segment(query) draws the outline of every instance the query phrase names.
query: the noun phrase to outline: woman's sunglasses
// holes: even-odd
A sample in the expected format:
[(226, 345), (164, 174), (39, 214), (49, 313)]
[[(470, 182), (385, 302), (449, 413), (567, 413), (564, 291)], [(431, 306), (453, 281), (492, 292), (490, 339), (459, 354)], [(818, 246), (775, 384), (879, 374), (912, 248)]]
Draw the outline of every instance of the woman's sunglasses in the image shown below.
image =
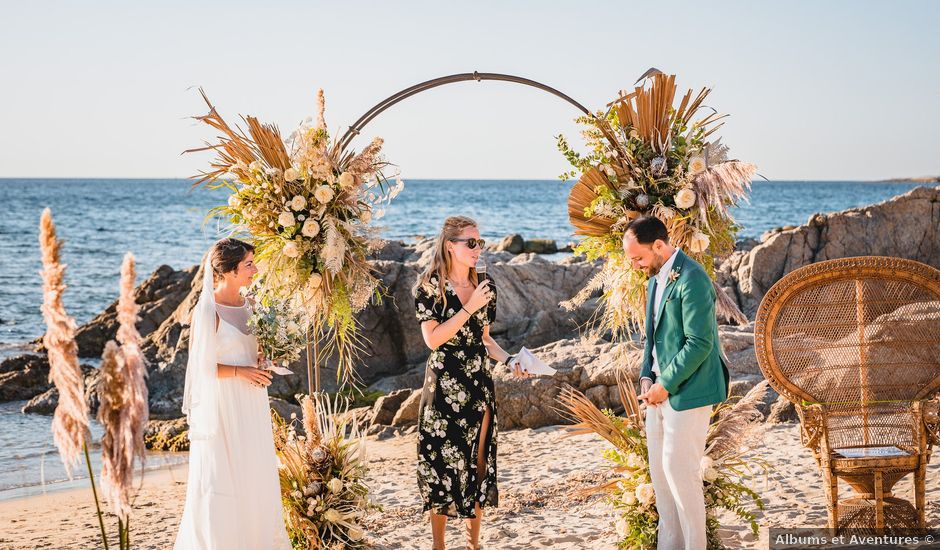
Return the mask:
[(482, 249), (485, 244), (485, 239), (465, 238), (454, 238), (449, 241), (456, 242), (466, 242), (468, 248), (472, 250), (478, 246)]

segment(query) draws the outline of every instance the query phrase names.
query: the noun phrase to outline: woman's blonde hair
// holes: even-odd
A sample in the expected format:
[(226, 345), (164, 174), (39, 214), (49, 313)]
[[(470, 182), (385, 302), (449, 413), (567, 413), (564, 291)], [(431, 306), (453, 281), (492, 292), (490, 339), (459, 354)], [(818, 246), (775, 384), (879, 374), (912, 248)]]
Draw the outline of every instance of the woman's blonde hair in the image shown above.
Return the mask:
[[(455, 238), (459, 238), (463, 230), (468, 227), (478, 227), (476, 221), (466, 216), (452, 216), (445, 219), (443, 226), (434, 243), (434, 253), (430, 263), (427, 267), (419, 276), (412, 294), (417, 295), (418, 289), (423, 287), (429, 290), (436, 290), (442, 304), (446, 303), (446, 296), (445, 292), (447, 276), (451, 270), (452, 264), (451, 258), (447, 251), (446, 243)], [(478, 275), (475, 268), (470, 267), (469, 277), (471, 284), (475, 287), (478, 283)], [(434, 289), (429, 280), (436, 275), (438, 280), (438, 288)]]

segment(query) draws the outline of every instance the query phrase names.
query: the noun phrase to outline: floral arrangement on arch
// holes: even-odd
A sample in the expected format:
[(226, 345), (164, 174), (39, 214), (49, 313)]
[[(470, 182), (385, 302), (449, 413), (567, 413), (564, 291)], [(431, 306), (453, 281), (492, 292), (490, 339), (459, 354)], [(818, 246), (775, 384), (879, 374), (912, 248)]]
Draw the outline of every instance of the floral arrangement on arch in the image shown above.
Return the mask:
[[(562, 180), (581, 176), (571, 190), (568, 201), (569, 217), (576, 234), (584, 237), (574, 250), (592, 259), (604, 258), (604, 267), (576, 296), (562, 305), (570, 310), (582, 304), (597, 290), (602, 290), (607, 306), (600, 314), (602, 327), (616, 332), (630, 332), (644, 326), (647, 275), (632, 268), (623, 254), (621, 242), (625, 227), (632, 220), (645, 215), (656, 216), (667, 225), (671, 242), (704, 266), (714, 281), (716, 260), (732, 253), (738, 228), (729, 210), (746, 198), (756, 166), (727, 158), (728, 149), (713, 137), (725, 116), (713, 112), (696, 119), (710, 90), (704, 87), (694, 98), (691, 88), (674, 107), (676, 89), (675, 76), (650, 69), (650, 85), (637, 87), (611, 103), (607, 112), (579, 118), (578, 122), (587, 125), (583, 133), (591, 152), (583, 156), (572, 149), (564, 136), (558, 136), (558, 146), (575, 170), (561, 175)], [(734, 302), (716, 284), (718, 316), (743, 323), (747, 321)]]
[(293, 548), (362, 548), (365, 544), (362, 516), (378, 506), (370, 501), (364, 480), (367, 470), (365, 443), (355, 419), (349, 420), (348, 407), (338, 395), (332, 403), (326, 394), (319, 393), (303, 397), (302, 406), (304, 435), (297, 434), (294, 418), (286, 422), (274, 413), (275, 439), (279, 462), (279, 476), (286, 526)]
[(402, 191), (404, 184), (397, 176), (393, 185), (382, 172), (391, 165), (381, 156), (382, 138), (376, 138), (358, 154), (341, 149), (331, 139), (324, 120), (324, 91), (318, 91), (318, 119), (313, 125), (309, 118), (284, 140), (276, 127), (251, 116), (243, 117), (248, 131), (228, 125), (201, 90), (210, 113), (194, 118), (221, 132), (216, 142), (186, 152), (213, 150), (217, 156), (195, 184), (230, 190), (227, 204), (212, 209), (208, 214), (230, 220), (234, 232), (247, 232), (255, 249), (255, 260), (261, 274), (255, 291), (262, 305), (283, 301), (303, 310), (312, 332), (307, 341), (323, 341), (325, 357), (335, 352), (339, 366), (337, 376), (352, 375), (354, 360), (361, 346), (355, 314), (381, 296), (380, 285), (366, 258), (383, 245), (372, 222), (384, 216), (384, 206)]
[[(590, 433), (599, 434), (614, 446), (603, 454), (611, 462), (615, 477), (604, 485), (590, 489), (586, 492), (604, 492), (617, 514), (614, 524), (618, 537), (618, 548), (642, 550), (656, 547), (659, 518), (655, 506), (655, 494), (650, 476), (644, 417), (631, 380), (618, 376), (618, 385), (625, 415), (621, 417), (608, 410), (602, 411), (580, 392), (569, 387), (563, 389), (558, 399), (565, 411), (576, 424), (569, 429), (569, 436)], [(761, 496), (746, 484), (746, 480), (762, 472), (767, 474), (771, 468), (767, 462), (746, 455), (760, 445), (763, 439), (762, 415), (757, 409), (769, 386), (764, 380), (741, 398), (732, 398), (715, 408), (706, 441), (706, 452), (701, 464), (706, 510), (706, 523), (708, 550), (725, 549), (718, 534), (721, 524), (716, 514), (722, 509), (748, 524), (754, 536), (758, 533), (757, 513), (765, 508)]]

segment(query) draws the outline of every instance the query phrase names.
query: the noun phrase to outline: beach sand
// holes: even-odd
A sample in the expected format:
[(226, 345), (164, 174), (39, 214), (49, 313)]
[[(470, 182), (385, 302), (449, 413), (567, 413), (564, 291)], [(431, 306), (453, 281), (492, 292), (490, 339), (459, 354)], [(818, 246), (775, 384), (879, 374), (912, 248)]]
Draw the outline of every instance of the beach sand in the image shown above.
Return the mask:
[[(482, 534), (485, 549), (587, 549), (614, 548), (613, 510), (599, 496), (581, 497), (574, 494), (578, 489), (589, 487), (608, 479), (607, 463), (601, 454), (608, 444), (592, 434), (563, 439), (564, 426), (503, 432), (499, 436), (500, 507), (486, 512)], [(809, 452), (800, 446), (798, 425), (769, 426), (760, 455), (777, 469), (769, 478), (752, 484), (767, 500), (760, 537), (753, 537), (746, 526), (737, 524), (728, 514), (720, 517), (727, 526), (721, 533), (728, 548), (767, 548), (767, 527), (825, 526), (826, 512), (821, 476)], [(375, 549), (430, 549), (429, 527), (422, 513), (415, 482), (415, 433), (383, 440), (369, 439), (371, 469), (369, 480), (375, 500), (384, 507), (365, 519), (371, 543)], [(0, 502), (0, 549), (66, 548), (84, 549), (99, 547), (97, 521), (89, 489), (74, 489)], [(144, 549), (172, 548), (185, 496), (186, 465), (179, 465), (148, 473), (136, 501), (132, 524), (133, 547)], [(927, 476), (928, 525), (940, 526), (940, 464), (934, 459)], [(464, 548), (462, 525), (453, 520), (448, 524), (447, 548)], [(912, 499), (910, 476), (896, 486), (896, 495)]]

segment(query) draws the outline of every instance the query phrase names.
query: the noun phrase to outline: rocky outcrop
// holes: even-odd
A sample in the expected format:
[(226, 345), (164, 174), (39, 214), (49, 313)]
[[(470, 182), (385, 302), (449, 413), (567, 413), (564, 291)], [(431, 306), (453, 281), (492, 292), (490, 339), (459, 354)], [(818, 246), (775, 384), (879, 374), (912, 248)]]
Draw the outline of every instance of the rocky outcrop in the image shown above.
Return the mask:
[(49, 371), (49, 365), (46, 355), (25, 354), (6, 359), (0, 365), (0, 402), (24, 400), (30, 399), (48, 390), (53, 385), (48, 381)]
[(876, 205), (829, 214), (815, 214), (805, 225), (769, 231), (761, 239), (761, 243), (746, 253), (736, 253), (722, 263), (718, 283), (737, 301), (744, 312), (753, 317), (764, 295), (776, 281), (796, 269), (815, 262), (848, 257), (870, 255), (902, 257), (940, 268), (940, 187), (918, 187), (907, 193)]
[[(490, 332), (502, 345), (516, 348), (523, 344), (534, 347), (577, 334), (579, 326), (587, 321), (592, 312), (590, 304), (575, 312), (561, 311), (556, 304), (573, 296), (594, 273), (599, 265), (572, 258), (553, 263), (537, 255), (524, 253), (517, 256), (504, 252), (486, 252), (484, 256), (489, 266), (489, 275), (495, 280), (499, 290), (498, 314)], [(368, 384), (382, 377), (404, 373), (427, 357), (429, 352), (423, 342), (414, 314), (411, 290), (420, 271), (432, 252), (432, 241), (426, 240), (411, 246), (392, 241), (371, 261), (387, 292), (382, 304), (367, 308), (358, 317), (364, 338), (360, 378)], [(184, 298), (178, 299), (176, 309), (164, 318), (161, 324), (147, 335), (143, 348), (152, 365), (148, 383), (151, 397), (151, 414), (156, 418), (178, 417), (187, 356), (189, 319), (201, 288), (202, 272), (194, 268), (194, 276), (185, 279), (189, 287)], [(272, 396), (288, 399), (307, 389), (306, 356), (291, 367), (296, 375), (276, 378), (269, 390)], [(321, 368), (321, 378), (325, 389), (334, 389), (336, 382), (335, 365), (328, 360)]]
[[(158, 328), (176, 309), (180, 303), (190, 292), (192, 279), (196, 271), (195, 266), (188, 269), (177, 271), (166, 265), (162, 265), (135, 290), (135, 301), (140, 307), (139, 320), (136, 326), (142, 335), (150, 334)], [(79, 347), (79, 357), (101, 357), (106, 341), (114, 339), (118, 326), (115, 301), (106, 310), (78, 329), (75, 336)]]

